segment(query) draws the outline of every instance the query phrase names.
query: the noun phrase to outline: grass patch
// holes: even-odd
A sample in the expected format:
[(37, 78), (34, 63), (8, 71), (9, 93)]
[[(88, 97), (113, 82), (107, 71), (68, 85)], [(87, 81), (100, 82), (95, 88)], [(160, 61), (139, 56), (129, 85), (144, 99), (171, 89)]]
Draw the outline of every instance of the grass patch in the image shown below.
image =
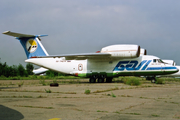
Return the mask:
[(142, 115), (139, 113), (124, 113), (126, 114), (137, 115)]
[(23, 86), (24, 82), (25, 81), (22, 81), (16, 84), (18, 84), (18, 88), (19, 87)]
[(0, 98), (34, 98), (31, 96), (0, 96)]
[(152, 98), (145, 97), (141, 97), (139, 98), (146, 99), (150, 99)]
[(140, 78), (133, 77), (125, 80), (124, 79), (124, 83), (128, 85), (135, 86), (141, 85), (141, 83), (139, 79)]
[(174, 102), (169, 102), (174, 104), (178, 104), (180, 103)]
[(50, 109), (55, 109), (52, 107), (47, 107), (35, 106), (29, 106), (17, 105), (13, 105), (16, 107), (22, 107), (33, 108), (37, 108)]
[(116, 111), (114, 113), (120, 114), (120, 112)]
[(159, 79), (163, 79), (164, 81), (175, 82), (180, 82), (180, 78), (176, 78), (164, 77), (165, 78), (161, 77), (163, 78), (157, 78)]
[(39, 80), (39, 84), (43, 84), (41, 85), (46, 86), (46, 84), (45, 80)]
[[(10, 89), (12, 90), (0, 89), (0, 91), (11, 92), (31, 92), (40, 93), (44, 93), (44, 91), (36, 91), (22, 90), (17, 90), (19, 89), (14, 90)], [(52, 92), (50, 89), (48, 90), (45, 89), (45, 93), (47, 90), (47, 93), (55, 93), (68, 94), (78, 94), (75, 92)]]
[(109, 111), (103, 111), (97, 110), (97, 112), (106, 112), (107, 113)]
[(160, 117), (160, 115), (155, 114), (151, 114), (151, 116), (156, 117)]
[(93, 93), (97, 93), (106, 92), (114, 90), (120, 90), (118, 89), (120, 88), (117, 87), (113, 88), (105, 90), (98, 90), (93, 92)]
[(47, 98), (47, 96), (44, 96), (40, 95), (36, 98)]
[(164, 80), (161, 78), (157, 78), (156, 80), (156, 84), (165, 84)]
[(58, 93), (67, 94), (78, 94), (75, 92), (60, 92)]
[(46, 94), (47, 93), (51, 93), (52, 92), (49, 88), (48, 90), (45, 89)]
[(116, 97), (116, 94), (115, 96), (113, 92), (111, 92), (111, 97)]
[(43, 80), (47, 79), (45, 80), (59, 79), (77, 79), (75, 80), (80, 79), (85, 79), (80, 77), (74, 76), (53, 76), (55, 77), (45, 76), (34, 75), (30, 75), (27, 77), (16, 76), (14, 77), (6, 77), (2, 75), (0, 76), (0, 80)]
[(86, 94), (90, 94), (92, 92), (88, 89), (86, 89), (84, 93)]

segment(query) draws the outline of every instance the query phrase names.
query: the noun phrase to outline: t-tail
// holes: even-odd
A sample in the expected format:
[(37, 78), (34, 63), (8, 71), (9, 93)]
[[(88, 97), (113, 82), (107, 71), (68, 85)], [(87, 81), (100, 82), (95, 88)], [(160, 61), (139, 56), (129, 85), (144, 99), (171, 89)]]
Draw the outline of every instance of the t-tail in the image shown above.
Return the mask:
[(41, 43), (40, 40), (41, 40), (40, 37), (46, 36), (48, 35), (32, 35), (17, 33), (9, 31), (6, 31), (2, 33), (4, 34), (15, 37), (19, 40), (25, 51), (26, 55), (28, 59), (31, 58), (38, 56), (48, 56), (48, 54), (44, 47)]
[[(26, 55), (28, 59), (31, 58), (38, 56), (49, 56), (47, 52), (44, 47), (40, 41), (41, 41), (40, 37), (46, 36), (48, 35), (32, 35), (17, 33), (9, 31), (6, 31), (2, 33), (4, 34), (15, 37), (19, 40), (25, 51)], [(41, 74), (45, 73), (48, 69), (44, 68), (41, 67), (41, 68), (34, 70), (33, 71), (34, 74)]]

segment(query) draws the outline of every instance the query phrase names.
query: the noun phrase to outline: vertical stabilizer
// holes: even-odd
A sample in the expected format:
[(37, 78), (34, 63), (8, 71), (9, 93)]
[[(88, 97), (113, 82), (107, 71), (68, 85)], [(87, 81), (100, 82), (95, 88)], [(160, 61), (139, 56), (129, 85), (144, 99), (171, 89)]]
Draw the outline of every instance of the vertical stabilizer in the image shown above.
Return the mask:
[(48, 56), (48, 54), (43, 45), (41, 44), (40, 39), (39, 37), (48, 36), (46, 35), (40, 35), (34, 36), (36, 35), (30, 35), (18, 33), (10, 32), (11, 31), (7, 31), (2, 34), (4, 34), (12, 36), (19, 40), (25, 51), (26, 55), (28, 59), (32, 57), (41, 56)]

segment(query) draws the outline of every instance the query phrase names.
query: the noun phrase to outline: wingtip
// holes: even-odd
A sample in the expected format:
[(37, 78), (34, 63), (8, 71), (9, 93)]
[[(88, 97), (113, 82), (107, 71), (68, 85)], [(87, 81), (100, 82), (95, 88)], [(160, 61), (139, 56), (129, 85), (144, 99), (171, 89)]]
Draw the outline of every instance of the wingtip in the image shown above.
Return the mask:
[(3, 34), (6, 34), (10, 32), (11, 31), (7, 31), (3, 32)]

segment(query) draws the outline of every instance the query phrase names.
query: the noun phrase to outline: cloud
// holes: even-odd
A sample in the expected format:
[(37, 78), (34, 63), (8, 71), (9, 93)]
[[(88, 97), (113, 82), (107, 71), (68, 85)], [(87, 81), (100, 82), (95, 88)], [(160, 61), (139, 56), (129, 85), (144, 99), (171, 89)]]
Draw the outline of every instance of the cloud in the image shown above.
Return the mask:
[[(147, 49), (148, 53), (167, 59), (173, 59), (178, 62), (180, 58), (176, 55), (171, 54), (180, 50), (179, 45), (179, 32), (180, 26), (179, 22), (180, 18), (179, 11), (180, 13), (179, 1), (172, 1), (154, 0), (150, 1), (138, 0), (111, 0), (113, 1), (105, 0), (86, 0), (88, 1), (78, 0), (75, 1), (71, 0), (55, 0), (51, 1), (47, 0), (40, 1), (30, 0), (25, 1), (21, 0), (14, 1), (10, 0), (2, 0), (0, 6), (1, 15), (0, 17), (1, 21), (0, 25), (2, 32), (8, 30), (28, 34), (47, 34), (50, 36), (42, 38), (42, 43), (50, 54), (82, 53), (91, 52), (95, 52), (105, 46), (115, 44), (137, 44)], [(2, 59), (10, 64), (14, 64), (23, 63), (26, 58), (23, 49), (17, 40), (8, 36), (0, 35), (0, 40), (2, 44), (0, 46), (0, 55)], [(12, 55), (16, 55), (16, 57), (12, 57)]]

